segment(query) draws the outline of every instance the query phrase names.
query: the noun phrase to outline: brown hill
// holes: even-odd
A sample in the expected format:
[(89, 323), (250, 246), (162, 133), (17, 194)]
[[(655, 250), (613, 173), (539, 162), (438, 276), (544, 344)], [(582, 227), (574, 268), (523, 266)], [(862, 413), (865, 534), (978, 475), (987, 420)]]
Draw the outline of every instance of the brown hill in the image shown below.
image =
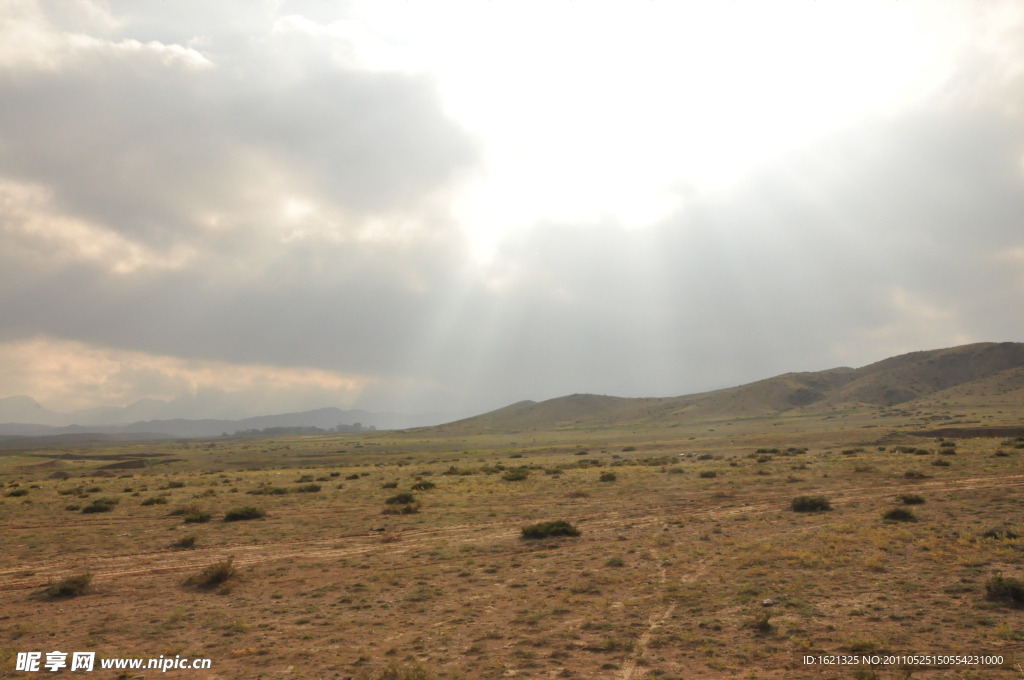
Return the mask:
[(440, 434), (499, 432), (635, 423), (689, 423), (722, 418), (774, 417), (793, 412), (806, 413), (829, 410), (839, 405), (852, 406), (890, 407), (915, 401), (955, 398), (961, 402), (968, 398), (989, 400), (994, 398), (1019, 399), (1024, 392), (1024, 343), (980, 343), (936, 350), (915, 352), (890, 358), (859, 368), (837, 368), (818, 372), (790, 373), (745, 385), (705, 393), (669, 398), (625, 398), (585, 394), (576, 394), (540, 402), (524, 401), (482, 415), (433, 428)]

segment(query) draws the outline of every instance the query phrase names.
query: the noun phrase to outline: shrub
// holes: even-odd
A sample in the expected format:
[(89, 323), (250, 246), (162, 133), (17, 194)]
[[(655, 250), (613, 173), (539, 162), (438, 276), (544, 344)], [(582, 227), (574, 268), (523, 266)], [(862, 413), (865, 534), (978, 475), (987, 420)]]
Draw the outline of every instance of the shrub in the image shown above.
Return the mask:
[(380, 675), (380, 680), (430, 680), (431, 674), (419, 663), (412, 665), (403, 665), (399, 666), (396, 662), (392, 662)]
[(798, 496), (792, 500), (791, 505), (792, 510), (798, 512), (807, 512), (828, 511), (832, 509), (829, 500), (823, 496)]
[(114, 507), (119, 501), (119, 499), (106, 497), (94, 500), (91, 504), (86, 506), (82, 509), (82, 513), (88, 514), (106, 512), (112, 511)]
[(908, 471), (904, 473), (904, 478), (909, 479), (922, 479), (927, 478), (927, 475), (918, 471)]
[(154, 496), (146, 499), (140, 504), (144, 506), (159, 505), (163, 505), (168, 503), (166, 497), (160, 496)]
[(403, 492), (385, 499), (385, 504), (389, 505), (404, 504), (411, 504), (415, 502), (415, 496), (411, 493), (407, 492)]
[(212, 515), (210, 512), (204, 511), (195, 511), (184, 516), (183, 521), (186, 523), (206, 523), (211, 519)]
[(891, 521), (917, 521), (917, 518), (911, 511), (904, 508), (894, 508), (884, 513), (883, 519)]
[(359, 479), (360, 475), (358, 473), (354, 473), (345, 477), (346, 480), (355, 480)]
[(583, 491), (577, 490), (573, 490), (575, 491), (570, 491), (566, 493), (566, 497), (571, 498), (584, 498), (589, 497), (589, 493)]
[(947, 460), (937, 459), (932, 461), (931, 465), (935, 466), (944, 467), (948, 467), (951, 465)]
[(605, 566), (612, 567), (621, 567), (625, 566), (624, 560), (620, 557), (613, 557), (606, 561)]
[(993, 601), (1006, 603), (1016, 607), (1024, 606), (1024, 582), (1016, 578), (1005, 578), (1001, 576), (995, 576), (986, 583), (986, 599)]
[(436, 484), (429, 481), (424, 481), (422, 480), (412, 485), (412, 490), (417, 491), (424, 491), (436, 488)]
[(245, 506), (229, 510), (224, 517), (224, 522), (259, 519), (266, 516), (266, 512), (259, 508), (252, 506)]
[(68, 511), (76, 511), (80, 509), (82, 505), (74, 504), (70, 504), (65, 506), (65, 510)]
[(329, 473), (329, 476), (333, 478), (336, 477), (340, 476), (341, 473), (336, 471), (334, 471)]
[(388, 515), (406, 515), (419, 513), (420, 503), (415, 503), (410, 503), (398, 505), (392, 505), (382, 510), (381, 514)]
[(20, 497), (28, 495), (29, 491), (26, 489), (20, 488), (16, 488), (4, 495), (10, 497)]
[(757, 633), (763, 635), (769, 635), (772, 631), (772, 627), (770, 623), (771, 614), (768, 612), (762, 612), (758, 614), (751, 620), (747, 622), (746, 627), (753, 630)]
[(45, 592), (47, 596), (52, 598), (67, 597), (73, 597), (81, 595), (88, 589), (92, 579), (92, 573), (85, 573), (78, 575), (70, 576), (55, 584), (48, 586)]
[(897, 497), (897, 499), (906, 505), (918, 505), (923, 504), (926, 502), (924, 498), (918, 495), (914, 494), (905, 494)]
[(613, 482), (617, 480), (617, 476), (616, 473), (609, 471), (605, 472), (602, 472), (599, 478), (599, 482)]
[(629, 452), (636, 451), (636, 448), (633, 446), (627, 446), (623, 448), (622, 449), (623, 452)]
[(167, 486), (171, 489), (178, 488), (183, 488), (185, 485), (185, 483), (180, 481), (170, 481)]
[(189, 534), (172, 543), (172, 547), (183, 549), (190, 549), (194, 547), (197, 541), (197, 536), (194, 534)]
[(197, 574), (190, 577), (185, 581), (186, 585), (192, 585), (204, 589), (211, 589), (223, 584), (237, 575), (237, 571), (233, 565), (233, 556), (228, 558), (210, 565)]
[(998, 526), (989, 529), (981, 535), (986, 538), (1003, 539), (1009, 539), (1011, 540), (1019, 538), (1019, 534), (1010, 527), (1002, 526)]
[(305, 484), (298, 487), (294, 490), (298, 493), (318, 493), (321, 489), (321, 485), (312, 483), (310, 484)]
[(717, 471), (706, 471), (708, 470), (699, 472), (699, 478), (717, 478)]
[(392, 489), (397, 488), (399, 482), (395, 481), (389, 481), (391, 482), (386, 482), (382, 484), (382, 488), (387, 489)]
[(529, 474), (529, 471), (523, 468), (517, 468), (508, 471), (502, 475), (502, 479), (506, 481), (522, 481), (528, 478)]
[(168, 513), (171, 516), (185, 516), (204, 512), (196, 505), (193, 504), (185, 506), (179, 507), (172, 510)]
[(1007, 457), (1010, 455), (1006, 452), (1001, 450), (997, 450), (993, 455), (996, 457)]
[(527, 526), (522, 528), (522, 537), (525, 539), (541, 539), (556, 536), (569, 536), (574, 537), (580, 535), (580, 531), (567, 521), (561, 520), (552, 520), (554, 521), (542, 522)]
[(302, 475), (297, 481), (296, 479), (296, 483), (305, 483), (314, 481), (313, 476), (311, 475)]

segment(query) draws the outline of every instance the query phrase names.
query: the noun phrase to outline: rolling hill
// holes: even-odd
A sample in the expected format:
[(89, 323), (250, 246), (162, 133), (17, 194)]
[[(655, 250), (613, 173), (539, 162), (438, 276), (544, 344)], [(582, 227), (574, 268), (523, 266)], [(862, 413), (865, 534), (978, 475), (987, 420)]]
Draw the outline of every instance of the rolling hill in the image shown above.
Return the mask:
[(816, 372), (789, 373), (741, 386), (692, 395), (666, 398), (626, 398), (578, 393), (541, 402), (522, 401), (488, 413), (432, 428), (444, 434), (498, 432), (636, 423), (685, 424), (729, 418), (768, 418), (829, 412), (839, 408), (906, 409), (914, 405), (922, 408), (954, 400), (958, 405), (974, 403), (1020, 405), (1024, 402), (1024, 343), (980, 343), (900, 355), (859, 368), (842, 367)]

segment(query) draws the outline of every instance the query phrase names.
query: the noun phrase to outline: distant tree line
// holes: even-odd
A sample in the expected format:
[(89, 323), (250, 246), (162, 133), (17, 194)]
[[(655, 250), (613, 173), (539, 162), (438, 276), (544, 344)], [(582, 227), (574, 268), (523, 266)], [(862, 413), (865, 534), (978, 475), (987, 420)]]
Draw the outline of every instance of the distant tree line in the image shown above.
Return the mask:
[(339, 424), (334, 428), (320, 428), (313, 426), (295, 426), (289, 427), (285, 426), (271, 427), (260, 429), (236, 430), (235, 436), (309, 434), (344, 433), (348, 433), (368, 431), (373, 431), (377, 429), (375, 426), (371, 425), (365, 428), (359, 421), (351, 425), (343, 424)]

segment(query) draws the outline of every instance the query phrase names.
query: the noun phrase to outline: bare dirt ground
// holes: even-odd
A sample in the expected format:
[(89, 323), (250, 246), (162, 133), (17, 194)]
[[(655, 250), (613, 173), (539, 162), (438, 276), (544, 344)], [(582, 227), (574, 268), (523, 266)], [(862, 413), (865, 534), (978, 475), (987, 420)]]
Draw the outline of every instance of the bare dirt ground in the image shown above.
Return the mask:
[[(1, 458), (0, 677), (38, 677), (14, 670), (18, 651), (95, 651), (102, 657), (208, 657), (210, 670), (171, 670), (166, 673), (190, 678), (352, 678), (386, 680), (503, 678), (1015, 678), (1024, 659), (1023, 610), (987, 598), (986, 584), (995, 576), (1024, 577), (1023, 515), (1024, 447), (1001, 439), (965, 439), (945, 448), (932, 439), (854, 425), (800, 429), (747, 423), (697, 430), (635, 428), (438, 438), (423, 432), (129, 444), (73, 451), (81, 460), (57, 459), (69, 450), (7, 451)], [(918, 654), (993, 655), (1002, 663), (871, 667), (804, 664), (804, 656), (900, 656)], [(525, 540), (524, 525), (566, 519), (581, 535)], [(230, 557), (235, 574), (207, 589), (188, 579)], [(93, 580), (81, 595), (50, 597), (46, 587), (87, 572)], [(831, 511), (794, 513), (790, 501), (801, 494), (827, 497)], [(387, 499), (405, 491), (415, 496), (411, 514), (383, 514)], [(129, 455), (147, 461), (145, 468), (100, 470), (112, 461), (88, 456)], [(228, 510), (251, 505), (267, 513), (262, 519), (224, 522)], [(154, 671), (96, 670), (96, 677), (153, 677)], [(911, 511), (910, 521), (885, 521), (882, 514), (897, 507)], [(104, 512), (81, 512), (104, 497), (117, 500)], [(179, 462), (161, 463), (154, 453), (172, 454)], [(904, 505), (904, 495), (920, 496), (920, 504)], [(193, 535), (193, 547), (173, 547)]]

